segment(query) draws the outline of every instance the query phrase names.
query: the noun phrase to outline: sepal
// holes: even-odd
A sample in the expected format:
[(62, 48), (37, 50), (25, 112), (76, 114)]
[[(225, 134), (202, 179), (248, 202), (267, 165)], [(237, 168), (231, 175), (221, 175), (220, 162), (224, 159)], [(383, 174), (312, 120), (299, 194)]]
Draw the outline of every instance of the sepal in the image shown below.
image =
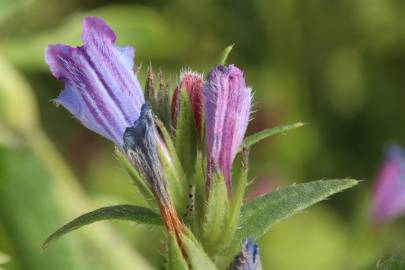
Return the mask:
[(168, 244), (168, 262), (167, 269), (170, 270), (189, 270), (187, 263), (178, 244), (177, 243), (176, 237), (173, 235), (169, 235)]
[(203, 226), (203, 244), (210, 256), (214, 255), (223, 248), (223, 246), (227, 244), (223, 238), (227, 230), (227, 219), (229, 208), (229, 201), (228, 197), (227, 188), (223, 176), (218, 172), (214, 172), (213, 176), (210, 190), (208, 195), (208, 199), (205, 210), (205, 214)]
[(184, 249), (188, 257), (187, 259), (189, 263), (191, 270), (218, 270), (216, 266), (198, 241), (194, 236), (191, 231), (190, 232), (186, 227), (182, 236), (182, 240), (184, 245)]
[(198, 139), (197, 134), (193, 113), (187, 92), (185, 91), (180, 91), (179, 96), (179, 109), (177, 117), (176, 137), (175, 140), (176, 151), (187, 176), (192, 176), (193, 171), (196, 157)]
[(156, 202), (152, 193), (145, 183), (145, 181), (140, 175), (134, 167), (128, 160), (126, 156), (117, 148), (115, 150), (115, 155), (117, 159), (120, 163), (125, 169), (128, 173), (131, 179), (142, 195), (147, 203), (153, 208), (156, 209), (157, 207)]
[(232, 45), (227, 46), (220, 54), (217, 61), (217, 65), (225, 65), (229, 55), (231, 52), (233, 48), (234, 44), (230, 44)]

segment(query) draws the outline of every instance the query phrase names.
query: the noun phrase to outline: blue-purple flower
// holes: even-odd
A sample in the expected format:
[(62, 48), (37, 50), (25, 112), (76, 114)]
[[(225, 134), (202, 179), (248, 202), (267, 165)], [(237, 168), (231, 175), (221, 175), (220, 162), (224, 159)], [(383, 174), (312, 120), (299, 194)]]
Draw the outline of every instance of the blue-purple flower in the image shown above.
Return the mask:
[(84, 45), (74, 48), (63, 44), (51, 45), (45, 50), (45, 59), (53, 75), (59, 80), (64, 82), (65, 88), (55, 100), (56, 104), (61, 104), (68, 110), (88, 128), (109, 139), (122, 149), (123, 145), (123, 135), (125, 128), (131, 126), (139, 116), (144, 99), (140, 84), (133, 70), (134, 48), (127, 46), (119, 47), (114, 44), (116, 37), (113, 31), (102, 19), (95, 17), (86, 17), (83, 22), (82, 40)]
[(166, 188), (166, 181), (157, 148), (161, 150), (163, 158), (170, 160), (167, 149), (157, 133), (149, 105), (145, 104), (143, 93), (138, 80), (133, 71), (134, 49), (128, 46), (119, 47), (114, 44), (116, 37), (110, 27), (106, 25), (102, 19), (94, 17), (86, 17), (83, 22), (82, 40), (84, 45), (76, 48), (64, 45), (50, 45), (45, 51), (45, 59), (55, 77), (64, 82), (65, 88), (54, 102), (62, 105), (81, 121), (84, 126), (111, 140), (125, 153), (132, 164), (148, 185), (155, 197), (161, 211), (162, 217), (169, 232), (176, 234), (178, 240), (180, 240), (181, 223)]
[(251, 104), (251, 89), (246, 86), (244, 77), (242, 71), (233, 65), (226, 66), (220, 65), (209, 72), (207, 83), (203, 87), (204, 108), (205, 118), (205, 131), (206, 149), (208, 157), (207, 187), (210, 185), (211, 178), (213, 171), (218, 169), (223, 174), (229, 192), (231, 188), (231, 174), (232, 164), (238, 149), (242, 143), (249, 120)]
[(373, 192), (372, 211), (373, 219), (377, 224), (397, 217), (405, 214), (405, 150), (401, 147), (397, 145), (392, 145), (387, 150), (385, 159), (381, 167), (375, 183)]
[(251, 240), (246, 240), (243, 244), (241, 252), (237, 255), (232, 263), (229, 268), (229, 270), (261, 270), (262, 268), (258, 246)]

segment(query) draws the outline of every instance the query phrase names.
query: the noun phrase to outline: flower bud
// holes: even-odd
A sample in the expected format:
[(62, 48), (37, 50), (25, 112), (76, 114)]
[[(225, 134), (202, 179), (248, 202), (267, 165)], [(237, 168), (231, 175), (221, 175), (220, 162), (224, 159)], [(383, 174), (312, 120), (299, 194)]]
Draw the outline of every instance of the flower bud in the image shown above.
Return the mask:
[(374, 186), (373, 195), (372, 210), (373, 220), (377, 223), (392, 219), (405, 214), (405, 150), (398, 145), (391, 145), (387, 150), (385, 160), (381, 167)]
[(180, 95), (180, 91), (185, 91), (187, 92), (193, 113), (198, 136), (201, 138), (201, 125), (202, 101), (201, 94), (203, 82), (203, 79), (201, 75), (197, 73), (189, 71), (181, 73), (180, 82), (177, 86), (173, 94), (172, 101), (172, 123), (175, 128), (177, 125), (177, 120), (180, 109), (180, 100), (179, 102)]
[(231, 188), (231, 175), (232, 163), (241, 144), (248, 124), (250, 114), (251, 102), (251, 89), (246, 86), (242, 71), (233, 65), (226, 66), (220, 65), (212, 70), (208, 76), (208, 80), (203, 87), (203, 93), (205, 120), (205, 131), (206, 149), (208, 157), (207, 182), (207, 187), (209, 187), (213, 170), (219, 169), (224, 176), (229, 192)]

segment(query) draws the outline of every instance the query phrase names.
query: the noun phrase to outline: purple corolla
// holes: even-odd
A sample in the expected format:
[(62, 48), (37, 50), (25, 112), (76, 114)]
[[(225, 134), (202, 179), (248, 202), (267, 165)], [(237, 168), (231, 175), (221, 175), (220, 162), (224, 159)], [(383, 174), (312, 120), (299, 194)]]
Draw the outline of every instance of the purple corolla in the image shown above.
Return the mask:
[(126, 127), (130, 127), (139, 116), (144, 99), (140, 84), (133, 70), (134, 48), (127, 46), (121, 47), (114, 45), (116, 37), (113, 31), (102, 19), (95, 17), (86, 17), (83, 22), (83, 29), (81, 37), (83, 42), (82, 46), (76, 48), (61, 44), (51, 45), (45, 50), (45, 59), (53, 75), (59, 80), (64, 82), (65, 88), (55, 100), (56, 104), (61, 104), (75, 116), (84, 126), (109, 139), (122, 149), (123, 145), (123, 135)]

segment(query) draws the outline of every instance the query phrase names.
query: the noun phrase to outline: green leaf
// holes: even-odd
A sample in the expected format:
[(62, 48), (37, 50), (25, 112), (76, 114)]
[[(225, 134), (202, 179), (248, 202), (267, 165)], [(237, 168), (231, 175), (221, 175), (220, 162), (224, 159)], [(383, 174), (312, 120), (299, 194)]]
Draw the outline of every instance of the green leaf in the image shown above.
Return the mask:
[(234, 44), (227, 46), (221, 53), (219, 57), (218, 56), (217, 64), (220, 65), (225, 65), (228, 57), (233, 48)]
[(170, 234), (169, 236), (168, 251), (168, 270), (188, 270), (188, 266), (186, 261), (185, 260), (177, 243), (176, 239), (174, 235)]
[(228, 193), (224, 179), (222, 175), (218, 173), (214, 173), (209, 193), (208, 201), (206, 205), (204, 222), (203, 229), (203, 244), (209, 254), (213, 255), (221, 249), (225, 243), (223, 240), (224, 233), (226, 230), (226, 225), (228, 213), (229, 206)]
[(73, 220), (62, 227), (49, 236), (43, 244), (43, 250), (52, 242), (63, 236), (68, 233), (95, 222), (106, 220), (124, 220), (133, 221), (137, 223), (141, 223), (153, 225), (158, 225), (162, 224), (161, 217), (153, 211), (151, 209), (139, 206), (125, 205), (115, 205), (117, 206), (104, 207), (82, 215)]
[(177, 121), (176, 134), (176, 138), (175, 142), (176, 148), (181, 164), (184, 169), (187, 176), (189, 177), (193, 174), (197, 148), (197, 132), (194, 119), (193, 113), (187, 92), (183, 89), (181, 89), (179, 95), (179, 111)]
[(206, 192), (205, 179), (203, 171), (203, 160), (201, 152), (198, 152), (196, 161), (195, 165), (195, 169), (193, 177), (193, 185), (194, 189), (193, 200), (194, 205), (192, 213), (191, 212), (192, 218), (192, 222), (191, 227), (194, 234), (198, 237), (202, 237), (202, 230), (204, 219), (204, 210), (206, 206)]
[(192, 270), (217, 270), (217, 268), (213, 262), (204, 250), (199, 242), (195, 238), (189, 230), (185, 229), (184, 235), (183, 233), (182, 238), (185, 251), (188, 257), (188, 260)]
[(240, 214), (241, 208), (243, 204), (243, 200), (248, 182), (248, 169), (249, 149), (245, 147), (242, 151), (242, 158), (240, 171), (238, 176), (233, 184), (233, 191), (228, 220), (227, 221), (227, 228), (225, 234), (223, 238), (225, 243), (226, 242), (230, 241), (233, 237), (238, 225)]
[(359, 182), (357, 180), (349, 179), (336, 179), (332, 180), (321, 180), (284, 187), (263, 196), (257, 198), (247, 204), (242, 208), (239, 226), (240, 230), (236, 232), (231, 248), (235, 249), (239, 247), (243, 240), (247, 238), (258, 238), (267, 232), (275, 224), (323, 200), (334, 194), (354, 186)]
[[(267, 129), (261, 131), (251, 135), (245, 138), (242, 145), (246, 147), (250, 147), (260, 141), (269, 137), (282, 133), (301, 127), (305, 125), (305, 123), (299, 122), (296, 123), (287, 125), (285, 125)], [(239, 151), (242, 149), (240, 147)]]
[(178, 156), (172, 139), (163, 122), (156, 117), (155, 118), (155, 122), (161, 133), (165, 144), (166, 145), (166, 149), (159, 148), (159, 152), (162, 162), (163, 167), (165, 171), (167, 178), (168, 186), (168, 190), (173, 200), (177, 210), (180, 215), (184, 214), (185, 209), (188, 202), (188, 182)]
[(401, 255), (396, 255), (382, 262), (379, 262), (376, 267), (375, 269), (378, 270), (404, 270), (405, 268), (405, 256)]
[(115, 149), (115, 154), (118, 160), (121, 164), (126, 170), (127, 171), (136, 187), (137, 187), (147, 203), (153, 208), (155, 209), (156, 207), (156, 202), (152, 193), (147, 186), (144, 180), (138, 173), (122, 152), (118, 149)]

